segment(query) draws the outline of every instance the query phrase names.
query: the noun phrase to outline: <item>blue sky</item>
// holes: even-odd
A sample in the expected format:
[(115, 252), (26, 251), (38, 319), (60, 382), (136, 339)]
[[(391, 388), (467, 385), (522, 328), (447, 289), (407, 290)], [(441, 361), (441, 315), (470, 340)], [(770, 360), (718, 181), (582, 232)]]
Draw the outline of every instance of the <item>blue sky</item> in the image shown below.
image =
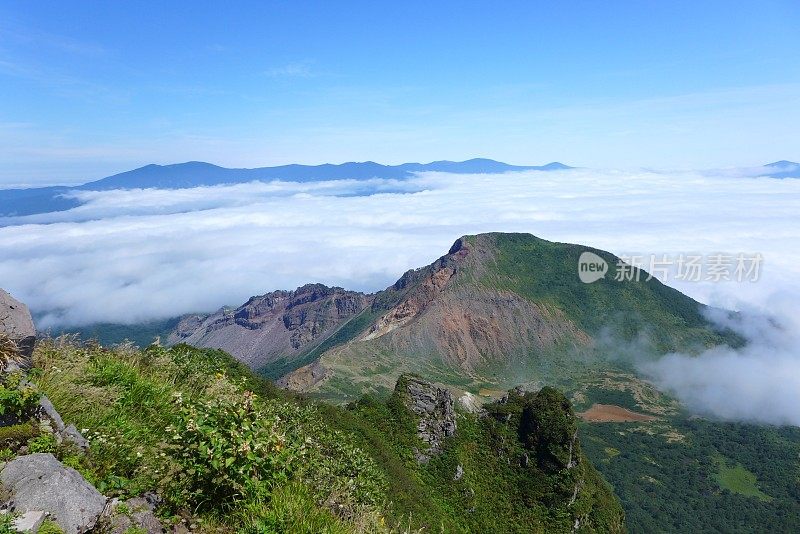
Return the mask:
[(537, 164), (557, 160), (580, 166), (684, 168), (754, 165), (780, 159), (800, 159), (795, 126), (800, 122), (800, 4), (796, 0), (745, 2), (716, 1), (412, 2), (141, 2), (31, 2), (22, 0), (0, 4), (0, 185), (84, 182), (145, 164), (201, 160), (229, 166), (250, 167), (294, 162), (313, 163), (373, 160), (387, 163), (489, 157), (519, 164)]

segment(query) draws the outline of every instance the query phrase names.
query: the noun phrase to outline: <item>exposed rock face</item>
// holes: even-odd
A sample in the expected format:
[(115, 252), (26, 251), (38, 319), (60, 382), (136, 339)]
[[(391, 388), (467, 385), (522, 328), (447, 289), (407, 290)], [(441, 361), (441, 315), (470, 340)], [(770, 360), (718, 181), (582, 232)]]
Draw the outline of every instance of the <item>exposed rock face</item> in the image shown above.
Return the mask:
[(0, 288), (0, 331), (16, 342), (23, 356), (29, 358), (32, 353), (36, 336), (36, 332), (31, 315), (26, 305), (18, 301), (5, 291)]
[(66, 429), (66, 425), (60, 415), (47, 396), (42, 396), (39, 401), (39, 407), (40, 419), (45, 419), (50, 421), (55, 432), (60, 433)]
[(413, 375), (402, 375), (398, 380), (395, 393), (400, 395), (408, 409), (418, 416), (417, 433), (420, 439), (427, 445), (426, 449), (417, 452), (417, 460), (424, 463), (432, 456), (441, 452), (444, 438), (454, 435), (456, 431), (456, 417), (453, 397), (449, 390), (442, 388)]
[(0, 483), (3, 500), (8, 502), (10, 509), (16, 512), (41, 511), (47, 512), (67, 534), (75, 534), (89, 531), (94, 527), (108, 500), (90, 484), (75, 470), (64, 466), (51, 454), (39, 453), (18, 457), (6, 464), (0, 473)]
[[(422, 361), (440, 368), (444, 367), (461, 375), (486, 377), (485, 369), (515, 365), (519, 362), (535, 360), (536, 355), (560, 344), (586, 345), (592, 339), (558, 309), (543, 303), (536, 303), (513, 292), (499, 289), (481, 281), (484, 276), (492, 276), (497, 253), (492, 234), (458, 239), (448, 253), (427, 267), (406, 272), (394, 285), (374, 295), (371, 310), (383, 313), (353, 341), (333, 348), (322, 355), (316, 368), (323, 368), (327, 372), (311, 374), (306, 371), (300, 376), (287, 375), (282, 381), (290, 388), (305, 391), (324, 389), (326, 380), (341, 373), (371, 372), (370, 365), (376, 354), (390, 354), (393, 362), (410, 362), (402, 371), (420, 372), (426, 365), (417, 365)], [(391, 387), (392, 376), (376, 377), (370, 374), (373, 385), (380, 379), (387, 380), (380, 386)]]
[(371, 302), (369, 297), (363, 294), (320, 284), (309, 284), (292, 291), (277, 291), (260, 296), (253, 297), (240, 307), (235, 309), (224, 308), (209, 316), (190, 315), (182, 319), (167, 341), (171, 344), (182, 342), (201, 347), (220, 348), (254, 368), (260, 368), (280, 357), (287, 358), (300, 354), (321, 342), (345, 322), (362, 312)]
[(46, 515), (44, 511), (38, 510), (40, 511), (31, 511), (23, 513), (22, 515), (14, 519), (12, 524), (14, 529), (18, 532), (25, 533), (29, 532), (32, 533), (36, 533), (39, 529), (46, 518)]

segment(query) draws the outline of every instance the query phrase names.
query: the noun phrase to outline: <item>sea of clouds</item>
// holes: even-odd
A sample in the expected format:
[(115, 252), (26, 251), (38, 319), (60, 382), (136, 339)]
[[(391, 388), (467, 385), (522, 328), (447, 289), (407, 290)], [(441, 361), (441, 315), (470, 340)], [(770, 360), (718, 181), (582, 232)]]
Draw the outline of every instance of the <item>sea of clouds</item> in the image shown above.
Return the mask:
[(797, 339), (800, 295), (800, 180), (749, 177), (747, 172), (638, 172), (577, 169), (566, 171), (479, 175), (421, 174), (407, 180), (333, 181), (301, 184), (282, 182), (244, 184), (177, 190), (84, 191), (75, 193), (85, 204), (69, 211), (0, 221), (0, 286), (31, 306), (41, 329), (98, 322), (137, 322), (240, 304), (250, 296), (315, 281), (370, 292), (392, 284), (405, 270), (425, 265), (445, 253), (460, 235), (491, 231), (529, 232), (545, 239), (586, 244), (619, 254), (760, 253), (764, 259), (758, 282), (666, 282), (703, 302), (745, 311), (752, 317), (768, 312), (776, 318), (758, 330), (746, 332), (752, 342), (745, 350), (716, 349), (701, 356), (671, 355), (644, 370), (659, 384), (675, 393), (692, 408), (723, 417), (800, 425), (800, 344)]

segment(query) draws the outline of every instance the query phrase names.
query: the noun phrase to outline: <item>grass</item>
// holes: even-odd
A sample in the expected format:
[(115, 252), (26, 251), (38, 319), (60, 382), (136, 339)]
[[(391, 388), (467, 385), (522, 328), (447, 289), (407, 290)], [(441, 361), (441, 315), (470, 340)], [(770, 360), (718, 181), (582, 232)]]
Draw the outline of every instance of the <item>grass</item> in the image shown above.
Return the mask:
[[(523, 403), (507, 409), (502, 420), (459, 413), (457, 435), (447, 440), (443, 454), (420, 466), (414, 456), (420, 445), (416, 417), (405, 406), (402, 395), (392, 394), (385, 401), (368, 396), (346, 407), (321, 404), (279, 390), (221, 351), (179, 345), (168, 349), (154, 345), (142, 351), (130, 345), (106, 349), (94, 343), (81, 344), (63, 338), (43, 341), (36, 346), (34, 380), (69, 423), (75, 423), (91, 443), (86, 454), (43, 440), (35, 446), (49, 449), (65, 464), (78, 470), (106, 496), (127, 499), (154, 490), (166, 501), (159, 512), (170, 521), (187, 520), (203, 531), (264, 533), (273, 532), (341, 533), (442, 531), (449, 532), (536, 532), (569, 530), (577, 517), (597, 530), (620, 531), (623, 517), (618, 501), (584, 456), (576, 470), (554, 472), (519, 464), (524, 453), (537, 458), (535, 447), (552, 450), (548, 435), (573, 436), (573, 430), (546, 434), (534, 444), (519, 433)], [(554, 392), (557, 401), (546, 401), (536, 413), (563, 413), (557, 421), (575, 420), (565, 398)], [(580, 477), (583, 487), (574, 505), (567, 504)], [(454, 481), (456, 466), (463, 465), (464, 478)]]
[[(277, 532), (280, 524), (309, 524), (309, 532), (354, 532), (379, 530), (377, 510), (384, 499), (382, 474), (367, 455), (318, 416), (315, 407), (287, 398), (222, 352), (181, 346), (171, 348), (151, 347), (143, 352), (130, 346), (109, 350), (92, 344), (78, 345), (63, 339), (39, 343), (35, 352), (36, 383), (49, 397), (66, 421), (75, 423), (90, 441), (90, 450), (82, 457), (55, 451), (65, 463), (76, 468), (105, 495), (127, 498), (154, 490), (165, 498), (165, 510), (177, 516), (191, 516), (205, 530), (234, 530), (246, 532)], [(270, 530), (264, 525), (279, 525)]]
[(93, 339), (103, 346), (110, 346), (120, 344), (128, 341), (139, 347), (146, 347), (157, 338), (165, 340), (180, 321), (179, 317), (150, 321), (131, 325), (112, 323), (97, 323), (83, 327), (71, 327), (62, 331), (52, 332), (54, 337), (67, 333), (78, 334), (82, 339), (87, 340)]
[(723, 456), (715, 456), (713, 459), (717, 469), (714, 477), (721, 488), (737, 494), (756, 498), (762, 501), (770, 501), (771, 497), (760, 490), (758, 486), (757, 476), (740, 464), (730, 464)]

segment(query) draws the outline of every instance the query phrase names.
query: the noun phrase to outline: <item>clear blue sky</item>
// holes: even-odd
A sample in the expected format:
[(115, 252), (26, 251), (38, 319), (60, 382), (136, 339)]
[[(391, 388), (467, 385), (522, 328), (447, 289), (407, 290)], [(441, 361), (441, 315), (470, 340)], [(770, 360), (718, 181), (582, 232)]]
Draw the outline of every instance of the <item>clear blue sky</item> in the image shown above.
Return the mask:
[(311, 163), (374, 160), (387, 163), (489, 157), (525, 165), (557, 160), (580, 166), (682, 168), (757, 164), (800, 157), (796, 127), (800, 122), (800, 1), (694, 1), (432, 2), (120, 2), (19, 1), (0, 3), (0, 184), (82, 182), (145, 164), (200, 160), (231, 166), (260, 166), (292, 162)]

